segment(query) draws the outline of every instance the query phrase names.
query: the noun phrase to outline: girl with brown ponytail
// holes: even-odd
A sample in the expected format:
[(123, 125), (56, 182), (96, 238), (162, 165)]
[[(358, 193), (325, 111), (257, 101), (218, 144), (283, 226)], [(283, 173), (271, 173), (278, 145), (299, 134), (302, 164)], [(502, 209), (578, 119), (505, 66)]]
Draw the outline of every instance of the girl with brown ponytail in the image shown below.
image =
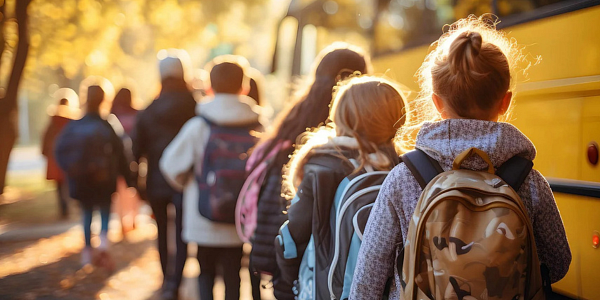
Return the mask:
[(345, 177), (366, 167), (376, 170), (391, 170), (399, 161), (393, 142), (396, 131), (405, 123), (404, 97), (396, 86), (389, 81), (376, 77), (354, 77), (338, 85), (329, 115), (329, 122), (324, 126), (310, 131), (299, 137), (299, 146), (285, 169), (283, 188), (292, 204), (287, 211), (288, 219), (282, 228), (286, 227), (297, 246), (295, 259), (284, 254), (284, 247), (276, 242), (277, 261), (281, 274), (281, 281), (290, 284), (297, 279), (301, 260), (305, 249), (312, 235), (315, 245), (315, 282), (319, 283), (315, 288), (316, 299), (330, 299), (326, 282), (327, 274), (323, 272), (328, 264), (328, 252), (333, 245), (330, 240), (331, 234), (330, 215), (337, 187)]
[[(524, 60), (514, 39), (509, 39), (484, 17), (469, 17), (450, 25), (448, 31), (435, 44), (436, 48), (428, 55), (417, 74), (421, 90), (419, 96), (409, 107), (409, 114), (416, 116), (398, 131), (398, 144), (403, 149), (417, 148), (439, 163), (444, 171), (451, 170), (453, 161), (457, 155), (472, 147), (482, 150), (488, 154), (495, 169), (516, 155), (532, 161), (537, 153), (533, 143), (515, 127), (501, 121), (506, 120), (510, 109), (517, 67)], [(395, 276), (390, 292), (390, 299), (399, 299), (403, 281), (398, 274), (395, 262), (406, 240), (410, 221), (422, 190), (420, 185), (404, 163), (400, 163), (389, 174), (382, 187), (365, 230), (352, 285), (350, 299), (381, 299), (388, 277)], [(551, 190), (543, 176), (537, 170), (531, 170), (517, 192), (524, 204), (532, 224), (540, 262), (548, 266), (550, 282), (555, 282), (564, 277), (568, 270), (571, 259), (571, 255), (562, 221)], [(489, 167), (480, 157), (471, 157), (464, 161), (462, 167), (471, 170), (481, 170)], [(443, 299), (453, 299), (462, 293), (449, 285), (446, 290), (436, 291), (432, 295), (445, 295)], [(433, 277), (444, 272), (435, 266), (429, 266)], [(471, 299), (487, 299), (489, 295), (472, 295)], [(507, 282), (497, 282), (496, 288), (500, 288)]]

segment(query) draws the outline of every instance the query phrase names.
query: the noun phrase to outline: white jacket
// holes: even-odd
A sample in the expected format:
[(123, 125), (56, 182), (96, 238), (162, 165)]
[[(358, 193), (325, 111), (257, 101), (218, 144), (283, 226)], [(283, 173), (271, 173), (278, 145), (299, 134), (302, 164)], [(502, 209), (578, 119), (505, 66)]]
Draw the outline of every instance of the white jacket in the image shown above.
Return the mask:
[[(234, 247), (243, 245), (236, 232), (235, 225), (231, 224), (215, 223), (201, 216), (198, 210), (198, 186), (192, 169), (201, 170), (204, 152), (210, 133), (210, 127), (202, 118), (196, 117), (187, 121), (178, 134), (164, 151), (160, 160), (160, 168), (165, 178), (175, 189), (183, 190), (183, 229), (182, 236), (185, 242), (193, 242), (203, 246), (216, 247)], [(196, 108), (196, 113), (219, 125), (231, 126), (247, 124), (258, 121), (260, 117), (259, 108), (252, 99), (246, 96), (229, 94), (217, 94), (213, 97), (208, 97), (206, 101), (198, 104)]]

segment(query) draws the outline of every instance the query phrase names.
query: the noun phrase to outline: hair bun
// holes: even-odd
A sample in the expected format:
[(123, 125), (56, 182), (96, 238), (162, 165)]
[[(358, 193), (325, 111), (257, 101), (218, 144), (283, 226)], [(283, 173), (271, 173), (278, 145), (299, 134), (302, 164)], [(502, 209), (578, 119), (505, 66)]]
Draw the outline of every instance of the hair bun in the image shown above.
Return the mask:
[(455, 74), (459, 72), (467, 72), (473, 67), (475, 60), (479, 54), (482, 46), (482, 37), (480, 33), (467, 31), (460, 34), (452, 43), (449, 50), (448, 57), (452, 73)]

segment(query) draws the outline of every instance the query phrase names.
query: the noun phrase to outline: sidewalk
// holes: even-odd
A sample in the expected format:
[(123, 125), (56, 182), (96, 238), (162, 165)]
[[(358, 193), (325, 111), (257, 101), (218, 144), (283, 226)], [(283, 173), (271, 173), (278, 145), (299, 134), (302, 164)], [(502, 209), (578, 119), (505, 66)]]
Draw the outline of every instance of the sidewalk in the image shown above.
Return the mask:
[[(159, 291), (162, 281), (162, 276), (156, 244), (156, 226), (150, 216), (150, 210), (147, 206), (142, 210), (136, 221), (137, 228), (122, 237), (118, 216), (113, 214), (109, 226), (109, 239), (112, 243), (109, 251), (115, 261), (116, 268), (113, 274), (104, 269), (88, 266), (82, 268), (80, 264), (80, 253), (84, 243), (77, 202), (70, 203), (70, 217), (65, 220), (58, 219), (58, 207), (52, 185), (46, 182), (43, 170), (45, 162), (40, 159), (35, 148), (16, 149), (12, 156), (8, 180), (9, 197), (4, 197), (4, 201), (0, 201), (0, 299), (110, 299), (159, 300)], [(189, 257), (184, 272), (184, 277), (180, 291), (180, 299), (185, 300), (199, 299), (197, 280), (200, 269), (195, 258), (196, 246), (190, 245)], [(247, 258), (240, 273), (242, 279), (241, 292), (241, 299), (247, 300), (251, 299)], [(218, 279), (215, 286), (215, 299), (224, 299), (224, 288), (222, 280)], [(99, 216), (95, 214), (91, 232), (98, 233), (100, 225)], [(99, 239), (93, 234), (92, 245), (97, 246)], [(271, 294), (262, 299), (273, 299)]]

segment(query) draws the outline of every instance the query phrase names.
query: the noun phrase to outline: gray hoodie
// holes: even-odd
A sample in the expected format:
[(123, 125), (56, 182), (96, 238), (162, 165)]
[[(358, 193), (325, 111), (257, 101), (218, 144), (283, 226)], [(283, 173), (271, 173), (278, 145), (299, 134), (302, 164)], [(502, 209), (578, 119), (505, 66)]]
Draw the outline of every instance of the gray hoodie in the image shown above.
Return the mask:
[[(397, 252), (401, 249), (408, 231), (409, 223), (422, 190), (406, 166), (402, 163), (391, 171), (385, 181), (369, 218), (359, 256), (351, 290), (350, 299), (380, 299), (387, 279), (394, 274), (395, 280), (390, 293), (390, 299), (399, 299), (399, 279), (395, 264)], [(458, 154), (471, 147), (479, 148), (487, 153), (496, 168), (512, 157), (517, 155), (533, 160), (536, 154), (535, 148), (531, 141), (515, 127), (507, 123), (465, 119), (450, 119), (433, 123), (425, 123), (417, 136), (416, 148), (421, 149), (438, 162), (445, 171), (452, 169), (453, 160)], [(532, 223), (540, 262), (548, 265), (552, 282), (558, 281), (567, 273), (571, 259), (571, 255), (562, 221), (550, 187), (542, 175), (533, 169), (518, 192), (527, 210)], [(471, 157), (463, 163), (463, 167), (472, 170), (482, 170), (488, 168), (480, 157)]]

